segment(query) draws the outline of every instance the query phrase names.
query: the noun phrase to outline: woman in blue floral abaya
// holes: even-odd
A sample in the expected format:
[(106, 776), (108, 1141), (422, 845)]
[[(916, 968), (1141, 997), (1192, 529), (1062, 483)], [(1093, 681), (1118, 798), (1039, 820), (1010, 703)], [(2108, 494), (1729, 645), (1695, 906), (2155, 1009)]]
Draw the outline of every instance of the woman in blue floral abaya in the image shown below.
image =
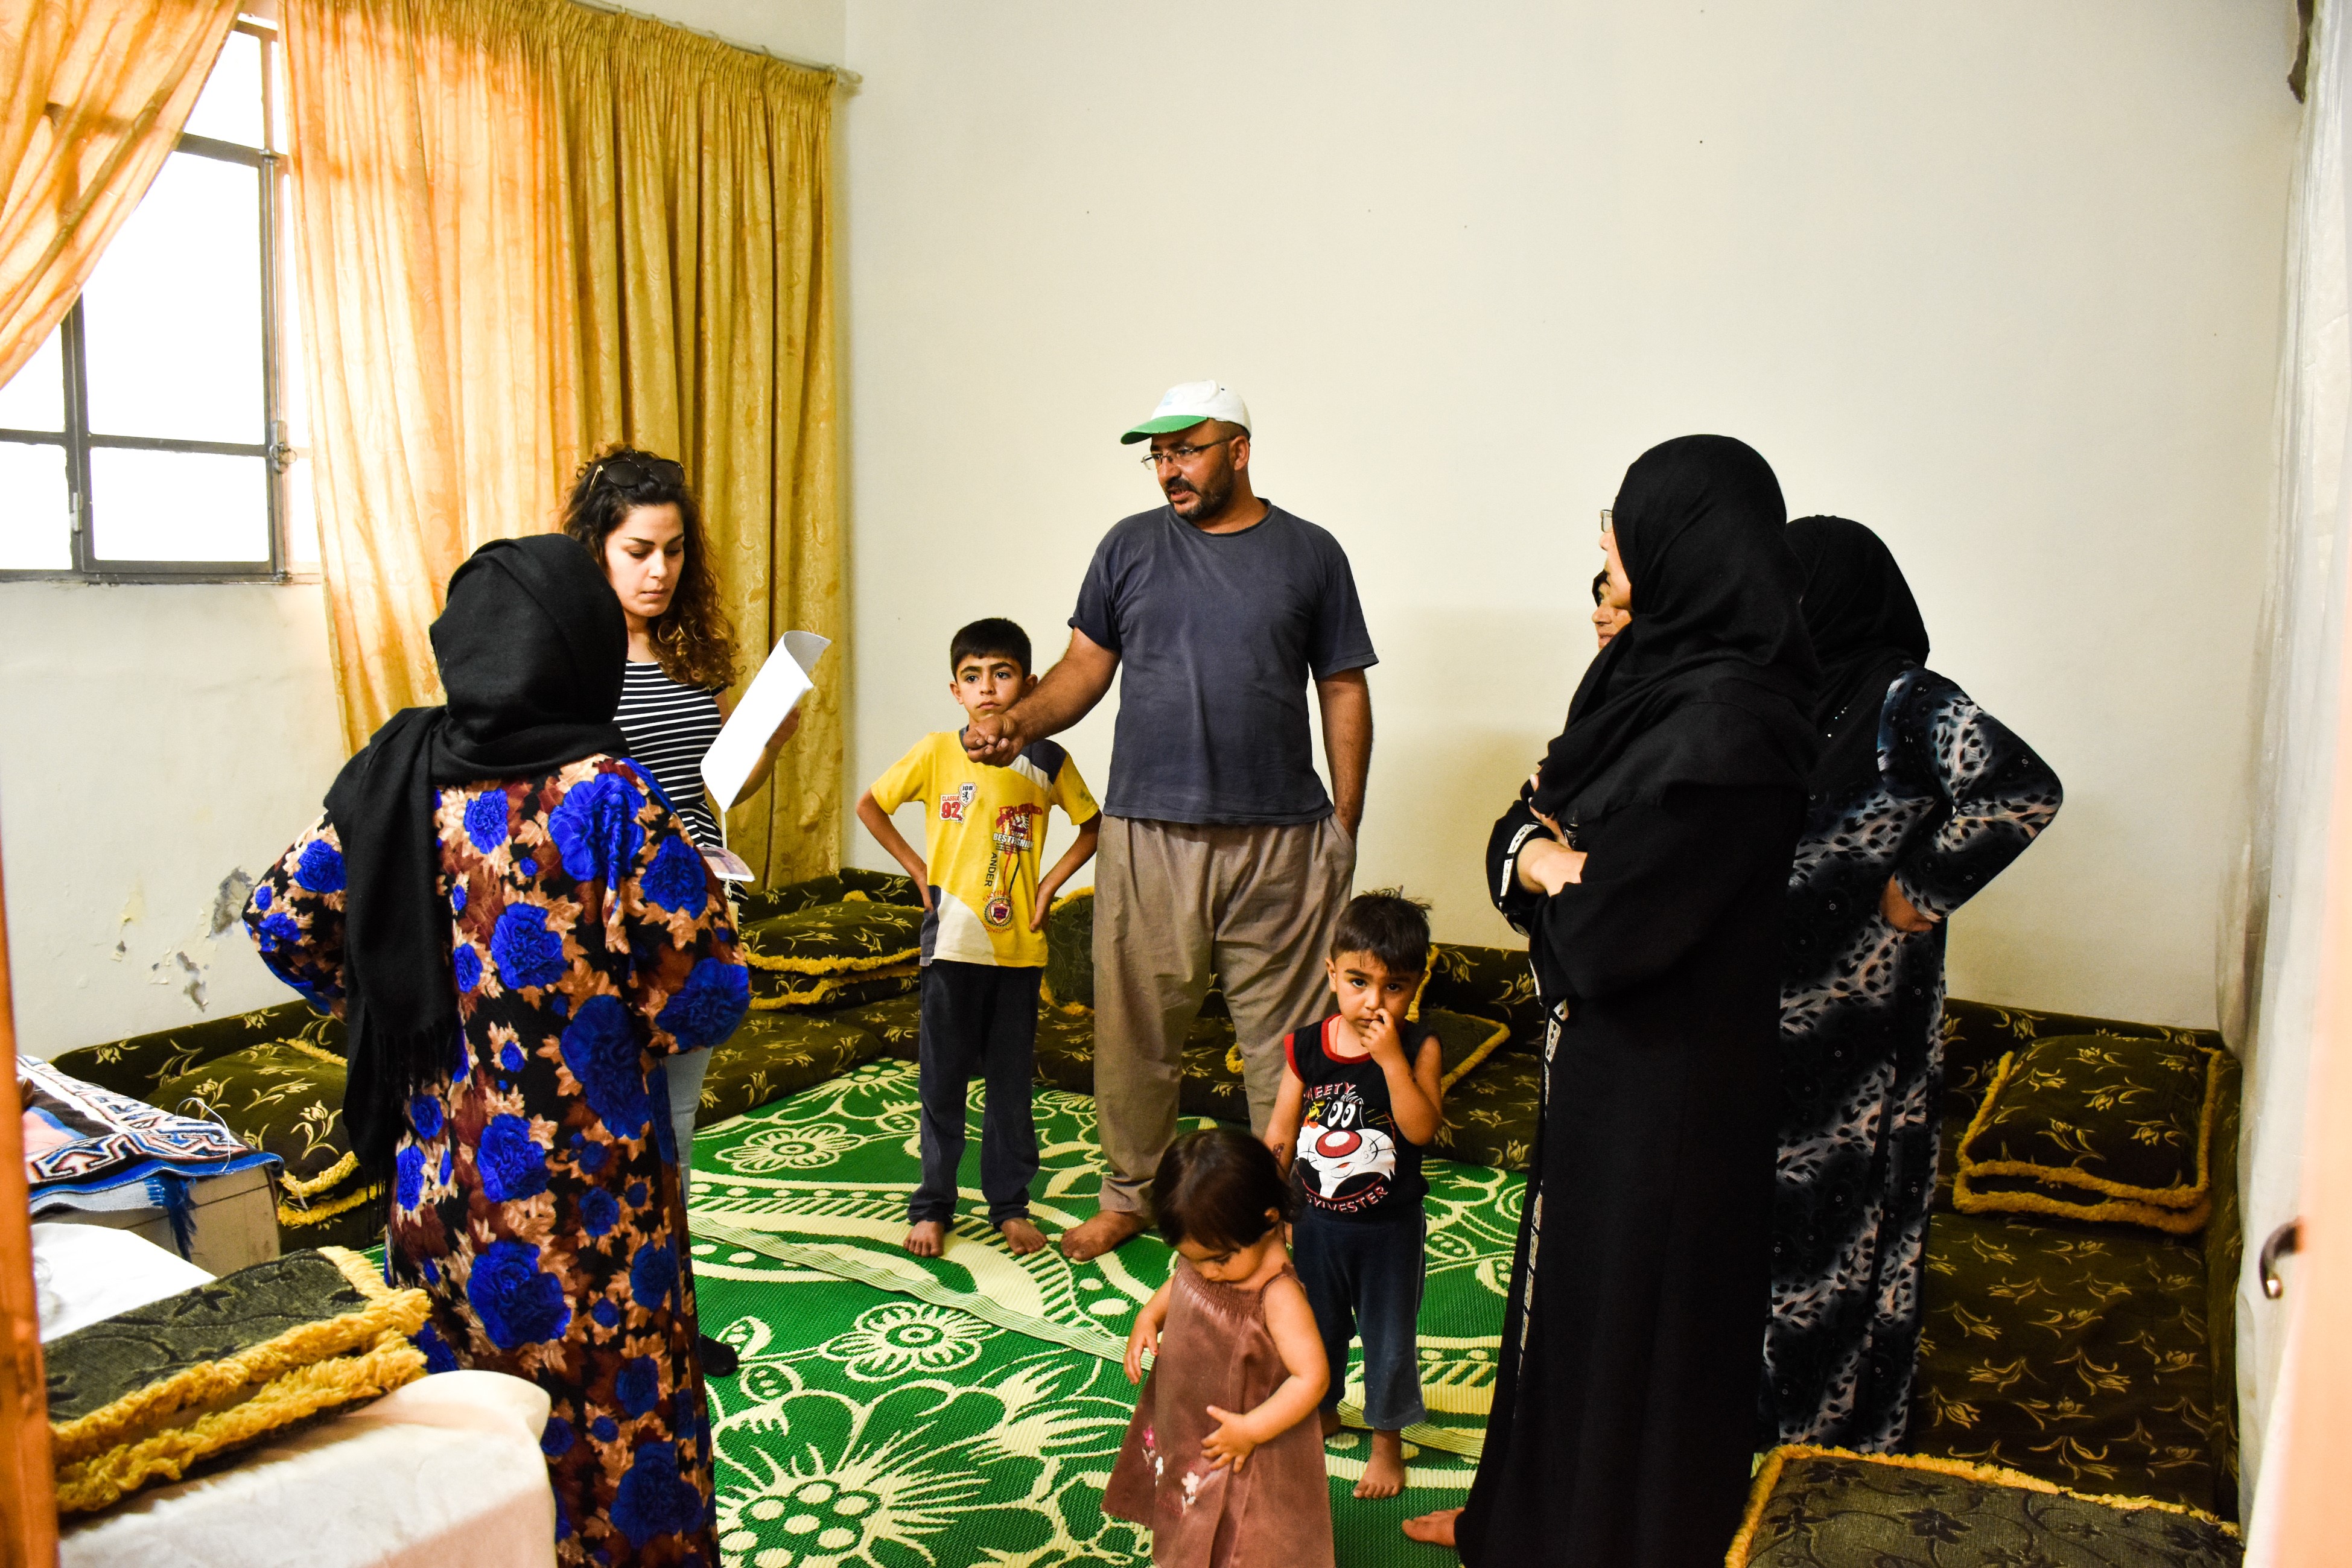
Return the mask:
[(553, 1402), (543, 1441), (557, 1502), (560, 1560), (566, 1564), (714, 1564), (709, 1436), (690, 1279), (681, 1267), (685, 1214), (658, 1063), (665, 1055), (723, 1040), (745, 1014), (749, 988), (724, 904), (694, 846), (635, 768), (613, 725), (627, 643), (619, 604), (583, 549), (560, 535), (487, 545), (455, 575), (433, 638), (449, 705), (397, 715), (339, 777), (324, 814), (257, 886), (246, 917), (268, 966), (317, 1005), (346, 1017), (352, 1046), (345, 1116), (359, 1158), (390, 1181), (387, 1276), (429, 1293), (433, 1314), (419, 1338), (435, 1370), (480, 1366), (535, 1381)]

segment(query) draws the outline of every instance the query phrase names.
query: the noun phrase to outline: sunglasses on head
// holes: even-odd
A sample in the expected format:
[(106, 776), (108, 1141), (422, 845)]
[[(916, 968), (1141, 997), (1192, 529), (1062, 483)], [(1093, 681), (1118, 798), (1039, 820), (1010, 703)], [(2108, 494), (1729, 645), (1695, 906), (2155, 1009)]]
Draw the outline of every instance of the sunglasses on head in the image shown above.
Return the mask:
[(618, 457), (600, 462), (592, 473), (590, 483), (592, 487), (601, 482), (609, 482), (613, 487), (625, 492), (656, 483), (674, 487), (683, 487), (686, 473), (680, 464), (673, 460), (656, 457)]

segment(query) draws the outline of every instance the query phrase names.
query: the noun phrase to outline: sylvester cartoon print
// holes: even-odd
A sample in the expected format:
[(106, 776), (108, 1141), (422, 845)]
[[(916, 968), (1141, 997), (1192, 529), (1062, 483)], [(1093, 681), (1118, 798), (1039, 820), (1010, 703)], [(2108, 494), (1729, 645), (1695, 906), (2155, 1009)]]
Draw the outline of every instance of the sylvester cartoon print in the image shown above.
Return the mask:
[(1300, 1129), (1298, 1157), (1306, 1167), (1309, 1199), (1323, 1208), (1346, 1213), (1379, 1205), (1396, 1174), (1396, 1143), (1393, 1130), (1373, 1125), (1373, 1114), (1353, 1084), (1341, 1081), (1319, 1084), (1311, 1092)]

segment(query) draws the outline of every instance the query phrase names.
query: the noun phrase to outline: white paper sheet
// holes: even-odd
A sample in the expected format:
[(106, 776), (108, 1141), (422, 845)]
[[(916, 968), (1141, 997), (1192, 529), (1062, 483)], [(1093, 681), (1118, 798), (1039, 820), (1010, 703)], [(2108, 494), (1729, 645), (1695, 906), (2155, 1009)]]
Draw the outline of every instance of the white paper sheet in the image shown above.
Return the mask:
[(814, 685), (813, 670), (830, 641), (811, 632), (786, 632), (761, 668), (701, 761), (701, 777), (723, 816), (756, 768), (769, 739)]

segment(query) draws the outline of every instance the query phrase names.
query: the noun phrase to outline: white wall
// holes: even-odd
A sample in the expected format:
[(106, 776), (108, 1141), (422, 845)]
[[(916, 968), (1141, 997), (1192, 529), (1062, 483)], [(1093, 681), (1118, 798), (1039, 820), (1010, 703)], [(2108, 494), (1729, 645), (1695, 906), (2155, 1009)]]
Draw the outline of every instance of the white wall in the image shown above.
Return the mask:
[(89, 585), (16, 581), (0, 590), (0, 845), (4, 845), (9, 951), (19, 1050), (47, 1057), (65, 1049), (292, 999), (259, 963), (240, 921), (215, 927), (225, 881), (259, 874), (310, 821), (342, 758), (319, 585)]
[[(1954, 923), (1956, 994), (2174, 1022), (2211, 1022), (2220, 883), (2242, 831), (2250, 653), (2270, 491), (2283, 229), (2296, 107), (2284, 87), (2291, 8), (2150, 0), (2071, 5), (1646, 6), (1524, 0), (1476, 7), (1206, 4), (1181, 10), (1055, 0), (1010, 8), (850, 0), (846, 61), (866, 78), (845, 110), (856, 695), (850, 788), (861, 788), (919, 734), (957, 719), (940, 686), (950, 631), (974, 614), (1010, 613), (1055, 649), (1090, 549), (1109, 522), (1158, 498), (1117, 434), (1171, 382), (1213, 374), (1244, 392), (1256, 416), (1259, 490), (1335, 531), (1350, 550), (1382, 664), (1372, 674), (1379, 737), (1359, 884), (1397, 882), (1436, 899), (1441, 936), (1507, 941), (1479, 887), (1486, 827), (1555, 729), (1584, 663), (1595, 513), (1644, 446), (1692, 430), (1739, 434), (1775, 463), (1793, 513), (1834, 510), (1878, 527), (1907, 568), (1936, 638), (1935, 664), (2036, 745), (2066, 779), (2068, 806), (2048, 837)], [(1107, 772), (1110, 704), (1067, 737), (1090, 779)], [(851, 856), (887, 864), (853, 822)]]

